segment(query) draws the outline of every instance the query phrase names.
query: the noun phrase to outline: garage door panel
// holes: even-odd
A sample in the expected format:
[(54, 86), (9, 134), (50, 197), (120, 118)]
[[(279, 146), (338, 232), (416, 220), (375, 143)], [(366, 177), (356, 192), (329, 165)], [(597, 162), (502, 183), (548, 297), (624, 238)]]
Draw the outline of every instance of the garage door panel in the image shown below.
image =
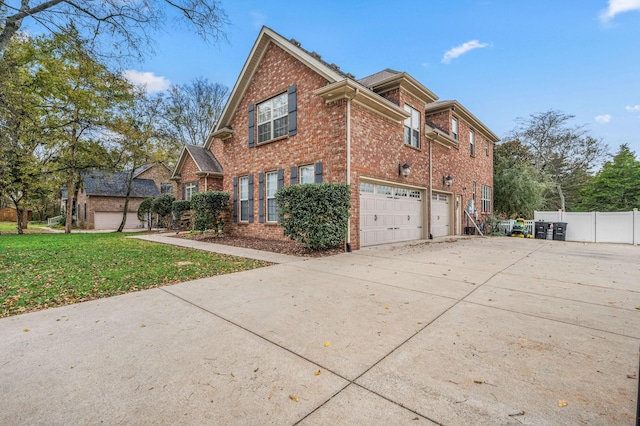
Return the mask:
[[(360, 203), (361, 209), (361, 245), (363, 246), (413, 240), (422, 238), (422, 202), (420, 198), (408, 197), (409, 190), (382, 185), (381, 193), (361, 192), (361, 199)], [(377, 216), (377, 220), (371, 221), (371, 217)]]
[[(123, 216), (122, 212), (94, 212), (94, 229), (115, 229), (119, 228)], [(136, 229), (142, 226), (142, 223), (137, 218), (137, 213), (129, 212), (126, 219), (125, 229)]]
[(447, 195), (439, 194), (433, 194), (432, 198), (431, 209), (432, 213), (431, 216), (431, 232), (434, 237), (440, 237), (449, 235), (450, 233), (449, 227), (450, 223), (450, 209), (449, 198)]

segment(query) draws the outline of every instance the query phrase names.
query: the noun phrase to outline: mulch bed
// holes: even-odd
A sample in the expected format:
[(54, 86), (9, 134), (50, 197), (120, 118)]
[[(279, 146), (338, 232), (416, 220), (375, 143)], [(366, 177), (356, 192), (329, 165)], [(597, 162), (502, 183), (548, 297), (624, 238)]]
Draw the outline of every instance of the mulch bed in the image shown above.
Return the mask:
[(340, 247), (319, 251), (310, 250), (300, 243), (289, 240), (270, 240), (257, 238), (243, 237), (235, 237), (226, 235), (218, 236), (208, 233), (199, 234), (195, 233), (176, 234), (175, 237), (213, 243), (260, 250), (289, 255), (305, 257), (318, 257), (329, 256), (345, 252), (344, 248)]

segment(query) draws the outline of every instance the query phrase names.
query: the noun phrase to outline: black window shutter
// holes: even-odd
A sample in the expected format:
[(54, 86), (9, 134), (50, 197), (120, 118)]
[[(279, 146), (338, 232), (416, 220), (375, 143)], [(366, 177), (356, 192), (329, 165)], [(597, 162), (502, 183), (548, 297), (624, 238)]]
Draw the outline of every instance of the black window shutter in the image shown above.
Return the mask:
[(297, 184), (297, 168), (296, 166), (292, 166), (291, 169), (291, 185), (293, 185)]
[(182, 187), (182, 200), (185, 200), (185, 185), (183, 182)]
[(233, 222), (238, 222), (238, 180), (235, 176), (233, 179), (233, 211), (232, 215), (233, 219)]
[(323, 179), (323, 175), (322, 177), (323, 171), (323, 167), (322, 162), (316, 162), (315, 165), (315, 183), (322, 183)]
[(277, 184), (277, 188), (278, 190), (282, 188), (284, 185), (284, 171), (283, 169), (279, 169), (278, 172)]
[(258, 174), (259, 180), (259, 206), (258, 204), (259, 210), (259, 223), (264, 223), (264, 200), (265, 196), (264, 179), (264, 173), (262, 172)]
[(288, 112), (289, 136), (293, 136), (297, 134), (297, 87), (295, 84), (288, 87)]
[(254, 219), (254, 179), (252, 174), (251, 173), (248, 177), (248, 190), (249, 192), (248, 197), (249, 211), (249, 223), (253, 223)]
[(255, 108), (255, 104), (250, 104), (248, 110), (248, 130), (249, 134), (248, 143), (249, 148), (255, 147), (254, 146), (254, 138), (255, 134), (254, 127), (254, 122), (255, 116), (254, 112)]
[(199, 192), (199, 183), (200, 182), (196, 181), (195, 186), (195, 191), (196, 193)]

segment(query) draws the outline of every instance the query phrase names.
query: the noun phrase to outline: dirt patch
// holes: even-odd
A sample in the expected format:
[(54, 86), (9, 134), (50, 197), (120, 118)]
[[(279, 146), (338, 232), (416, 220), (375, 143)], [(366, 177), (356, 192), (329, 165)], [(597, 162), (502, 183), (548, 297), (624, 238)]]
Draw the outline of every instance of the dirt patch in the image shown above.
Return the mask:
[(296, 256), (305, 257), (318, 257), (329, 256), (345, 252), (344, 247), (339, 247), (327, 250), (317, 251), (307, 249), (303, 244), (288, 240), (270, 240), (257, 238), (243, 237), (234, 237), (226, 235), (218, 236), (206, 233), (202, 234), (191, 234), (188, 233), (184, 234), (175, 235), (173, 237), (189, 239), (217, 244), (221, 244), (270, 252)]

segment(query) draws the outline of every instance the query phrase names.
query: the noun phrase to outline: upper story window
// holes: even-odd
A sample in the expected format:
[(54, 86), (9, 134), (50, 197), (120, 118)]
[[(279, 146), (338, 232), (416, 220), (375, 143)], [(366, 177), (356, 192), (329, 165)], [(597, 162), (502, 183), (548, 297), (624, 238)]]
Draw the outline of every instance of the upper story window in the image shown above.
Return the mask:
[(190, 182), (185, 184), (184, 196), (184, 200), (190, 201), (193, 195), (194, 194), (198, 192), (198, 187), (197, 182)]
[(240, 212), (240, 221), (245, 221), (245, 222), (249, 220), (249, 180), (248, 176), (244, 176), (239, 178)]
[(301, 184), (314, 183), (315, 181), (315, 172), (314, 165), (307, 165), (305, 166), (301, 166), (299, 169), (299, 183)]
[(287, 93), (284, 93), (261, 103), (257, 105), (258, 142), (258, 143), (288, 135), (288, 98)]
[(277, 222), (278, 218), (277, 215), (277, 205), (275, 196), (277, 189), (278, 172), (268, 172), (265, 176), (266, 209), (267, 212), (266, 219), (267, 222)]
[(404, 143), (411, 146), (418, 148), (420, 147), (420, 112), (409, 106), (405, 104), (404, 109), (412, 115), (404, 120)]
[(471, 130), (470, 129), (469, 134), (470, 154), (471, 156), (475, 156), (475, 134), (473, 130)]
[(454, 138), (452, 139), (458, 140), (458, 120), (454, 117), (452, 117), (451, 130), (451, 136)]
[(171, 183), (162, 183), (161, 186), (160, 190), (161, 194), (171, 194), (173, 191), (173, 187)]

